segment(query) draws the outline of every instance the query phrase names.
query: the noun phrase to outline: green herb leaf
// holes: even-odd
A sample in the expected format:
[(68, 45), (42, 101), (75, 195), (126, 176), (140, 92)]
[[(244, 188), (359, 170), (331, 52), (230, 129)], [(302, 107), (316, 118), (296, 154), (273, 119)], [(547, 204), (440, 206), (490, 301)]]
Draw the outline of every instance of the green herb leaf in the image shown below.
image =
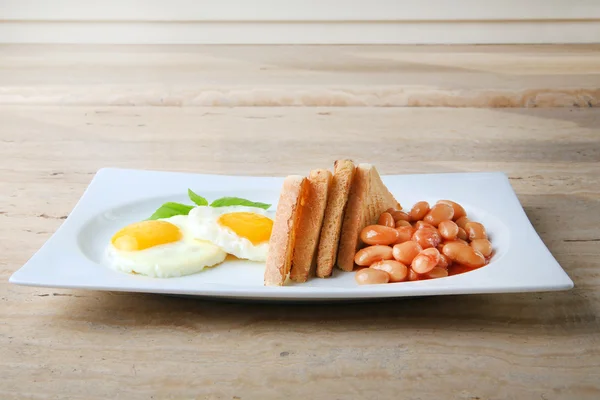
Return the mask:
[(172, 217), (178, 215), (188, 215), (190, 211), (195, 207), (188, 205), (172, 202), (167, 202), (157, 209), (148, 220), (153, 220)]
[(210, 205), (212, 207), (238, 206), (245, 206), (261, 208), (266, 210), (271, 206), (270, 204), (255, 202), (246, 199), (235, 197), (224, 197), (213, 201)]
[(207, 200), (203, 197), (195, 193), (190, 189), (188, 189), (188, 195), (191, 201), (195, 203), (196, 205), (201, 206), (208, 206), (209, 204)]

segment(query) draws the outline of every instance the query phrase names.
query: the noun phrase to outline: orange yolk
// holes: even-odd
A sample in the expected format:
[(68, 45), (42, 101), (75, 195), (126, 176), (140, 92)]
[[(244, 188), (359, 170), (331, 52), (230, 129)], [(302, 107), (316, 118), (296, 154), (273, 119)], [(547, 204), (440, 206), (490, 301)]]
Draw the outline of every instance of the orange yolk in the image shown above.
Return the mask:
[(270, 238), (273, 225), (273, 221), (269, 218), (258, 214), (247, 212), (235, 212), (221, 215), (218, 220), (219, 224), (232, 230), (237, 236), (245, 238), (255, 245), (268, 241)]
[(127, 226), (122, 229), (113, 236), (111, 242), (116, 249), (124, 251), (137, 251), (164, 244), (174, 242), (180, 240), (182, 236), (178, 227), (166, 221), (149, 220), (136, 223)]

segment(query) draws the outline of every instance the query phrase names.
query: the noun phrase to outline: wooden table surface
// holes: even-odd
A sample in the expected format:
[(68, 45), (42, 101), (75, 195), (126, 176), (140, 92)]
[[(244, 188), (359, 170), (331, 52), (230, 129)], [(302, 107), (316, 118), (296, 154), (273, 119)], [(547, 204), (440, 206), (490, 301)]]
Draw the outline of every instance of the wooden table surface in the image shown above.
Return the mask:
[[(584, 109), (305, 108), (38, 107), (33, 106), (1, 106), (0, 113), (0, 399), (226, 399), (315, 398), (342, 399), (599, 399), (600, 394), (600, 109)], [(575, 289), (563, 292), (432, 297), (352, 304), (299, 305), (231, 303), (153, 295), (21, 287), (8, 284), (7, 279), (53, 234), (78, 200), (97, 169), (108, 166), (190, 172), (265, 175), (305, 174), (310, 168), (328, 165), (339, 156), (376, 163), (382, 173), (420, 173), (454, 171), (506, 171), (531, 221), (553, 254), (575, 282)]]
[(585, 45), (429, 46), (252, 46), (138, 45), (134, 46), (96, 45), (0, 45), (0, 104), (74, 105), (179, 106), (441, 106), (466, 107), (597, 107), (600, 103), (600, 44)]
[[(600, 46), (21, 46), (1, 45), (0, 60), (0, 399), (251, 399), (290, 398), (365, 399), (600, 399), (600, 122)], [(7, 280), (61, 225), (98, 169), (106, 166), (206, 173), (252, 175), (306, 174), (313, 167), (325, 167), (340, 156), (375, 163), (382, 173), (420, 173), (454, 171), (506, 171), (531, 221), (553, 254), (575, 282), (575, 289), (565, 292), (434, 297), (351, 304), (303, 305), (232, 303), (152, 295), (20, 287), (8, 284)], [(401, 108), (405, 106), (522, 107), (530, 108)], [(235, 108), (202, 106), (263, 106)]]

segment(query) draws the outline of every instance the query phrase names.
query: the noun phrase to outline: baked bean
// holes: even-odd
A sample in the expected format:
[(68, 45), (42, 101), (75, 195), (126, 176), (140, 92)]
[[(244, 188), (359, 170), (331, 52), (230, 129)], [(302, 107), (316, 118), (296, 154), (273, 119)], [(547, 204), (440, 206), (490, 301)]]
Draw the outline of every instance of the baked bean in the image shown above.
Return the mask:
[(386, 211), (390, 213), (394, 211), (401, 211), (403, 209), (400, 203), (397, 203), (397, 207), (392, 207), (386, 210)]
[(391, 246), (379, 245), (372, 246), (366, 247), (357, 252), (354, 258), (355, 263), (360, 266), (369, 266), (375, 262), (385, 260), (389, 260), (393, 259), (393, 252)]
[(436, 267), (442, 268), (444, 269), (448, 269), (452, 262), (446, 255), (442, 254), (440, 254), (440, 259)]
[(360, 240), (368, 245), (356, 253), (354, 260), (358, 269), (354, 278), (360, 284), (370, 284), (391, 282), (414, 281), (421, 279), (433, 279), (451, 275), (461, 268), (466, 271), (475, 269), (484, 265), (493, 253), (493, 246), (487, 238), (486, 228), (481, 224), (470, 220), (465, 210), (460, 204), (450, 200), (439, 200), (432, 207), (426, 200), (415, 203), (410, 212), (403, 212), (400, 204), (385, 211), (379, 217), (376, 225), (369, 225), (360, 232)]
[(422, 221), (417, 221), (414, 226), (416, 228), (414, 229), (418, 229), (427, 228), (435, 229), (437, 228), (429, 223)]
[(394, 243), (398, 240), (399, 234), (397, 230), (393, 228), (387, 226), (377, 225), (369, 225), (362, 230), (360, 234), (360, 238), (365, 244), (374, 245), (389, 245)]
[(465, 226), (464, 228), (468, 236), (469, 240), (474, 241), (472, 240), (479, 239), (487, 239), (487, 234), (485, 228), (481, 223), (475, 222), (468, 222)]
[(411, 269), (409, 267), (408, 271), (408, 275), (407, 277), (408, 281), (416, 281), (420, 279), (419, 275)]
[(492, 245), (489, 240), (485, 239), (476, 239), (472, 241), (471, 240), (470, 246), (474, 249), (478, 251), (485, 257), (489, 257), (492, 253), (493, 250)]
[(425, 201), (421, 201), (416, 203), (413, 207), (410, 212), (410, 217), (412, 221), (418, 221), (423, 219), (427, 214), (430, 210), (430, 208), (429, 204)]
[(437, 267), (435, 267), (424, 276), (431, 279), (446, 277), (448, 276), (448, 270), (443, 268)]
[(387, 272), (377, 269), (368, 268), (364, 268), (356, 272), (355, 277), (356, 282), (360, 285), (375, 284), (381, 284), (389, 282), (390, 276)]
[(369, 267), (375, 269), (384, 271), (389, 274), (389, 282), (401, 282), (407, 279), (408, 272), (408, 268), (403, 264), (397, 261), (393, 260), (385, 260), (374, 263)]
[(413, 227), (409, 225), (410, 226), (403, 226), (396, 229), (398, 232), (398, 238), (395, 243), (403, 243), (408, 241), (412, 238), (414, 231)]
[(394, 211), (390, 213), (396, 222), (400, 220), (410, 221), (410, 218), (408, 214), (402, 211)]
[(395, 223), (394, 219), (390, 213), (386, 212), (385, 212), (380, 215), (377, 224), (390, 227), (395, 228)]
[(459, 229), (455, 222), (451, 221), (447, 220), (449, 221), (443, 221), (439, 224), (438, 229), (440, 234), (444, 239), (451, 240), (455, 239), (457, 237)]
[(456, 242), (461, 243), (467, 245), (468, 245), (468, 242), (464, 240), (457, 238), (453, 240), (444, 240), (442, 244), (444, 245), (448, 243), (452, 243)]
[(485, 259), (483, 255), (478, 251), (469, 246), (469, 245), (457, 242), (450, 242), (445, 245), (443, 249), (443, 254), (452, 260), (458, 263), (472, 268), (476, 268), (485, 265)]
[(461, 228), (465, 229), (466, 222), (467, 223), (471, 221), (465, 216), (463, 217), (461, 217), (455, 220), (456, 224)]
[(398, 228), (402, 227), (403, 226), (407, 226), (412, 227), (411, 223), (407, 221), (403, 220), (399, 220), (395, 223), (395, 227)]
[(465, 229), (465, 225), (472, 221), (468, 218), (466, 217), (461, 217), (455, 221), (459, 228), (461, 228)]
[(427, 248), (420, 252), (413, 260), (411, 264), (412, 269), (416, 272), (420, 274), (425, 274), (432, 270), (432, 269), (436, 267), (439, 261), (440, 255), (439, 251), (435, 248)]
[(454, 214), (453, 219), (456, 220), (467, 215), (466, 212), (463, 207), (459, 204), (455, 202), (448, 200), (439, 200), (438, 203), (448, 204), (449, 205), (453, 208), (454, 212)]
[(396, 244), (393, 248), (393, 258), (402, 263), (406, 265), (410, 265), (415, 257), (423, 250), (421, 246), (417, 243), (413, 241), (408, 241), (400, 244)]
[(441, 243), (442, 239), (438, 231), (434, 228), (424, 228), (416, 230), (412, 236), (412, 240), (418, 243), (423, 249), (430, 248), (435, 248)]
[(444, 203), (435, 204), (423, 219), (423, 221), (431, 224), (436, 227), (443, 221), (452, 220), (454, 213), (452, 206)]

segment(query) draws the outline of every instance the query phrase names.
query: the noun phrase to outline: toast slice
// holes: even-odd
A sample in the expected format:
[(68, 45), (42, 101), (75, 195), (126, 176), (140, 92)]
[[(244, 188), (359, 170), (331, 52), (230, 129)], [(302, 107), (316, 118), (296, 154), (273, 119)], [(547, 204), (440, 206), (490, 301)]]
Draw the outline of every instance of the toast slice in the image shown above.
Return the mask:
[(265, 286), (282, 286), (286, 280), (290, 272), (298, 225), (301, 218), (307, 192), (307, 178), (297, 175), (293, 175), (285, 178), (277, 207), (276, 214), (269, 243), (269, 249), (267, 257), (264, 279)]
[(350, 160), (337, 160), (334, 164), (334, 173), (330, 190), (328, 197), (318, 248), (316, 275), (322, 278), (329, 277), (336, 262), (336, 258), (344, 214), (347, 204), (351, 186), (356, 169), (354, 163)]
[(342, 227), (340, 243), (337, 258), (337, 266), (344, 271), (352, 271), (354, 266), (354, 256), (360, 245), (359, 240), (359, 235), (362, 229), (366, 226), (377, 223), (380, 214), (390, 208), (400, 208), (399, 204), (384, 184), (375, 167), (369, 164), (359, 164), (356, 169), (356, 173), (354, 177), (346, 211)]
[(332, 173), (328, 170), (318, 169), (310, 172), (308, 179), (306, 202), (296, 232), (296, 239), (290, 275), (290, 279), (297, 282), (306, 282), (309, 277), (315, 275), (317, 248), (322, 225), (324, 218), (329, 189), (332, 181)]

